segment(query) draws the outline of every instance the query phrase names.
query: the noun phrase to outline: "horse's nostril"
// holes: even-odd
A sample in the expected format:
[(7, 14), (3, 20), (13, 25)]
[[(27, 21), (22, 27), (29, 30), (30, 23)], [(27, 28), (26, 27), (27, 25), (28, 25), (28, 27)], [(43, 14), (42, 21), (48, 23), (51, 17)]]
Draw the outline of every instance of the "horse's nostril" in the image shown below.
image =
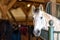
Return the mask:
[(42, 19), (44, 17), (39, 17)]
[(38, 31), (37, 29), (37, 33), (40, 33), (39, 29)]

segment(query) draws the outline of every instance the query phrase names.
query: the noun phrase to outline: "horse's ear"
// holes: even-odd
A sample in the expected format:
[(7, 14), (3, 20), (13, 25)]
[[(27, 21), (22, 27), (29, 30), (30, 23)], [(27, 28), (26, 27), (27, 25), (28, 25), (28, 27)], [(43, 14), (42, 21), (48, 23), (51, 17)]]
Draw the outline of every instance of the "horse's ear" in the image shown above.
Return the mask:
[(31, 9), (32, 13), (34, 19), (35, 17), (35, 12), (34, 14), (35, 7), (36, 6), (32, 5), (32, 11)]
[(43, 12), (43, 5), (41, 3), (39, 6), (39, 10), (42, 10)]
[(32, 11), (34, 11), (35, 10), (35, 6), (33, 4), (32, 6)]

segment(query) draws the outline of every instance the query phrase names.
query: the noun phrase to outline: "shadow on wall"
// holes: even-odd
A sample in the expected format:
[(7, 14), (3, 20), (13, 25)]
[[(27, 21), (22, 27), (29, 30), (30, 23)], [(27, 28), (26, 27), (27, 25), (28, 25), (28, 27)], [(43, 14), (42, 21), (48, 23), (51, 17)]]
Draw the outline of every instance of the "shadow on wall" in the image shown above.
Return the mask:
[(13, 27), (9, 21), (7, 20), (1, 20), (0, 23), (0, 40), (2, 39), (5, 40), (21, 40), (20, 34), (21, 35), (18, 29), (13, 31), (13, 28), (11, 27)]

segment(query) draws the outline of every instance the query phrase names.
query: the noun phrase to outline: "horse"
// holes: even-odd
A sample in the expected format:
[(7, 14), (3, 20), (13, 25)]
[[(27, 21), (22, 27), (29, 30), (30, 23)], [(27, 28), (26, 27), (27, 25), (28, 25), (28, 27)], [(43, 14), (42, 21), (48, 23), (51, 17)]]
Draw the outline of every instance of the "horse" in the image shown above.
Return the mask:
[[(53, 27), (54, 27), (54, 31), (60, 31), (60, 20), (54, 16), (51, 15), (47, 13), (43, 10), (43, 7), (41, 3), (39, 6), (39, 7), (36, 8), (33, 4), (32, 7), (32, 11), (31, 9), (33, 17), (33, 22), (34, 28), (33, 33), (36, 37), (40, 37), (42, 31), (41, 30), (43, 29), (48, 31), (48, 27), (51, 25), (49, 25), (49, 21), (52, 20), (54, 22)], [(54, 40), (57, 40), (57, 36), (58, 35), (54, 34)], [(58, 39), (60, 40), (60, 38)], [(59, 36), (60, 36), (60, 35), (59, 34)]]

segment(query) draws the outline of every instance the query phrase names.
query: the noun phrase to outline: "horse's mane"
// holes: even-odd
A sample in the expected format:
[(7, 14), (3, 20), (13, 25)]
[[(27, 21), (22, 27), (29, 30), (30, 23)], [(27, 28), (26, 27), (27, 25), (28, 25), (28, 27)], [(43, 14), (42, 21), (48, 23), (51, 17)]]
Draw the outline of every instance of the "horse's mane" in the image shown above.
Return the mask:
[[(60, 20), (58, 18), (50, 14), (49, 14), (44, 11), (43, 10), (44, 14), (42, 15), (46, 16), (47, 19), (51, 18), (50, 19), (56, 18), (54, 19)], [(48, 17), (47, 18), (47, 16), (48, 16)]]

